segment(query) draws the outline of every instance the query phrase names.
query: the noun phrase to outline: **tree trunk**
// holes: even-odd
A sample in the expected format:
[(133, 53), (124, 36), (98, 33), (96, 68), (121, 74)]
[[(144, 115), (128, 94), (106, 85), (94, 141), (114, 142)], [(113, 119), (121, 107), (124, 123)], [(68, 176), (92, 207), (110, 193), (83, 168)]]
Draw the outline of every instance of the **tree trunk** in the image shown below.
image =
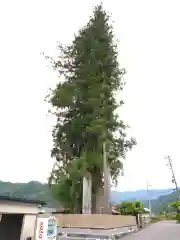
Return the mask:
[(95, 193), (92, 193), (92, 214), (96, 214), (96, 200), (97, 198)]

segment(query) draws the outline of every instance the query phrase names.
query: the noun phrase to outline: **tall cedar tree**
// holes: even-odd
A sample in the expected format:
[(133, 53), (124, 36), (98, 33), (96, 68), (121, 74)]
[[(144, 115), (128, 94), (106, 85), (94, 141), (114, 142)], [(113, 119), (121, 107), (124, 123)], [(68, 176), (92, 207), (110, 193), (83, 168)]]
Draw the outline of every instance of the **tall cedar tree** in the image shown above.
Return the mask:
[(56, 192), (56, 196), (64, 207), (68, 208), (76, 212), (81, 210), (82, 198), (82, 176), (88, 172), (92, 174), (92, 200), (93, 212), (96, 212), (96, 196), (97, 192), (103, 185), (103, 161), (102, 144), (105, 139), (107, 143), (108, 161), (110, 166), (112, 179), (116, 181), (118, 175), (123, 166), (120, 160), (125, 158), (125, 152), (135, 144), (135, 139), (127, 140), (126, 133), (127, 126), (122, 122), (114, 112), (122, 104), (117, 104), (114, 95), (117, 91), (121, 92), (124, 85), (117, 58), (117, 47), (115, 43), (112, 26), (109, 23), (109, 16), (103, 9), (102, 4), (94, 8), (94, 12), (87, 25), (79, 31), (71, 45), (66, 46), (58, 45), (59, 55), (57, 60), (52, 62), (53, 68), (59, 72), (63, 79), (52, 92), (50, 96), (50, 102), (55, 110), (57, 118), (57, 122), (53, 129), (53, 141), (52, 156), (57, 160), (49, 179), (50, 184), (54, 184)]

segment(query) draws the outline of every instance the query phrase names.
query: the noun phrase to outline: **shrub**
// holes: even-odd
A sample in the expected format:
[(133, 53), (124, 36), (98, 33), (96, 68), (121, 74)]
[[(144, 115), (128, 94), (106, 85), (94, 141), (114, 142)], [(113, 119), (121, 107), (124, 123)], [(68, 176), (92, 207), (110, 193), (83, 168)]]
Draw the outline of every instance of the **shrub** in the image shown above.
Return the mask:
[(176, 215), (176, 219), (179, 223), (180, 221), (180, 213), (177, 213)]

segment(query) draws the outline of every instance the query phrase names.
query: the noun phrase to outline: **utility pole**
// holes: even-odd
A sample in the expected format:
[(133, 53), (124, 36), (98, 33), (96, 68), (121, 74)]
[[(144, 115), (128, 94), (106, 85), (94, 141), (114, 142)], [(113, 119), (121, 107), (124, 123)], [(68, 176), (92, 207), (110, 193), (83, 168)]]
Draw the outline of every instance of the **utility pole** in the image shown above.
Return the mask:
[(172, 183), (176, 184), (175, 185), (175, 187), (177, 195), (177, 200), (180, 200), (180, 195), (179, 191), (178, 186), (175, 175), (172, 163), (172, 160), (170, 156), (165, 157), (166, 161), (167, 159), (168, 161), (167, 165), (171, 171), (172, 175)]
[(151, 200), (150, 196), (149, 187), (151, 186), (148, 181), (147, 179), (147, 188), (148, 202), (148, 208), (150, 211), (150, 217), (151, 215)]

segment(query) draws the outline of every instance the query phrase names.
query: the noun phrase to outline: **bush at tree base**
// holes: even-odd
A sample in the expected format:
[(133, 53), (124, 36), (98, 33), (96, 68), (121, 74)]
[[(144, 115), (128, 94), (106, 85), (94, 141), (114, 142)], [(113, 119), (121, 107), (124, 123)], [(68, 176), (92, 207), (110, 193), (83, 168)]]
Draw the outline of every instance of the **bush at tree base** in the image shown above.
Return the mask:
[(176, 215), (176, 219), (180, 224), (180, 213), (177, 213)]

